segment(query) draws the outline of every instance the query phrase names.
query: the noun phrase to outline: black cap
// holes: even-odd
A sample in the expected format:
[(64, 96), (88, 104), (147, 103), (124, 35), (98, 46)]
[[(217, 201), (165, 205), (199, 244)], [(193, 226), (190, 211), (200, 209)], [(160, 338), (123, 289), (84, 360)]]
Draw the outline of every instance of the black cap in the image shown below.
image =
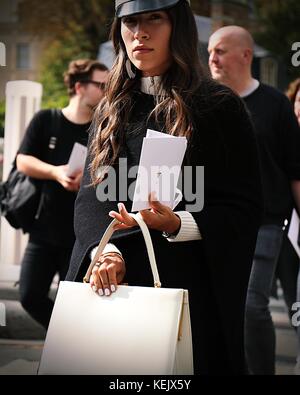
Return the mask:
[[(116, 0), (115, 5), (116, 17), (122, 17), (136, 14), (151, 11), (160, 10), (172, 7), (176, 5), (180, 0)], [(183, 0), (188, 2), (190, 5), (190, 0)]]

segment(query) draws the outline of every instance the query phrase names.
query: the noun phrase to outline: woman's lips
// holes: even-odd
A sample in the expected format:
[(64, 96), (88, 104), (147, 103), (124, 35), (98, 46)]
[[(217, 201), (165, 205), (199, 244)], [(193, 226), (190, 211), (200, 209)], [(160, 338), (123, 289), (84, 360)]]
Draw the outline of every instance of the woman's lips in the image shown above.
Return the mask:
[(134, 52), (134, 54), (139, 55), (148, 53), (153, 51), (153, 49), (136, 49)]
[(143, 49), (141, 48), (133, 51), (135, 55), (136, 54), (145, 54), (153, 51), (153, 49)]

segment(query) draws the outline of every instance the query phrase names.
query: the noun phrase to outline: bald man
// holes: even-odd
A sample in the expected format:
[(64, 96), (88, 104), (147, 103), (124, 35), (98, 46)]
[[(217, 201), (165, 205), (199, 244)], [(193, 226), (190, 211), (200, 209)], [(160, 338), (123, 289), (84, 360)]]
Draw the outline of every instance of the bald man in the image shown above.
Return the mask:
[[(275, 271), (278, 262), (282, 241), (287, 239), (283, 232), (284, 221), (290, 217), (293, 206), (293, 193), (300, 213), (300, 132), (291, 106), (285, 95), (273, 88), (261, 83), (253, 78), (251, 71), (253, 57), (254, 41), (249, 32), (240, 26), (226, 26), (216, 31), (210, 38), (208, 47), (209, 55), (209, 65), (213, 79), (229, 87), (243, 98), (252, 116), (256, 132), (261, 164), (265, 211), (263, 223), (259, 231), (250, 280), (246, 305), (246, 326), (245, 336), (247, 360), (250, 373), (274, 375), (275, 371), (275, 331), (268, 305)], [(294, 288), (291, 292), (296, 302), (296, 275)]]
[(252, 78), (251, 70), (251, 66), (253, 58), (254, 46), (254, 42), (251, 35), (243, 28), (236, 26), (227, 26), (218, 30), (210, 37), (208, 49), (209, 53), (209, 65), (211, 72), (213, 78), (223, 84), (228, 86), (240, 96), (245, 96), (248, 92), (248, 90), (258, 86), (258, 82)]

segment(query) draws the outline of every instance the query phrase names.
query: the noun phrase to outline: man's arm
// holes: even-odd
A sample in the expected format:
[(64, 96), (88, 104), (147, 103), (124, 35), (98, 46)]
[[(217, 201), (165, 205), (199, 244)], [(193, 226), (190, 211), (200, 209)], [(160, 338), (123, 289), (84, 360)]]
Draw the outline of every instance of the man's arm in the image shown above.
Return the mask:
[(79, 173), (76, 177), (72, 178), (66, 176), (67, 165), (57, 166), (52, 165), (42, 161), (35, 157), (30, 155), (18, 154), (16, 164), (17, 162), (17, 169), (21, 172), (33, 178), (44, 180), (50, 180), (55, 181), (61, 184), (66, 190), (71, 191), (78, 191), (79, 189), (82, 173)]

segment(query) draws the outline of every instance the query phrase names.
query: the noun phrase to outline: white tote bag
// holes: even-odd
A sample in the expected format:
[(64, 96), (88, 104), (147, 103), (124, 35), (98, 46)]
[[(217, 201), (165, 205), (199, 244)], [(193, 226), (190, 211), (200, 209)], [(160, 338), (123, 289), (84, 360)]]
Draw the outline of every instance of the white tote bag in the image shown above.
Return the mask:
[[(59, 288), (44, 346), (38, 374), (42, 375), (49, 374), (57, 375), (62, 374), (83, 375), (87, 374), (114, 375), (164, 375), (179, 374), (186, 375), (193, 374), (193, 362), (192, 341), (188, 297), (188, 291), (181, 289), (161, 288), (151, 237), (147, 227), (139, 215), (129, 214), (135, 218), (141, 228), (145, 240), (154, 280), (154, 288), (133, 286), (118, 286), (118, 290), (109, 297), (97, 295), (87, 283), (61, 282)], [(107, 229), (100, 243), (96, 254), (84, 279), (88, 281), (94, 266), (114, 231), (113, 227), (119, 221), (113, 220)]]

